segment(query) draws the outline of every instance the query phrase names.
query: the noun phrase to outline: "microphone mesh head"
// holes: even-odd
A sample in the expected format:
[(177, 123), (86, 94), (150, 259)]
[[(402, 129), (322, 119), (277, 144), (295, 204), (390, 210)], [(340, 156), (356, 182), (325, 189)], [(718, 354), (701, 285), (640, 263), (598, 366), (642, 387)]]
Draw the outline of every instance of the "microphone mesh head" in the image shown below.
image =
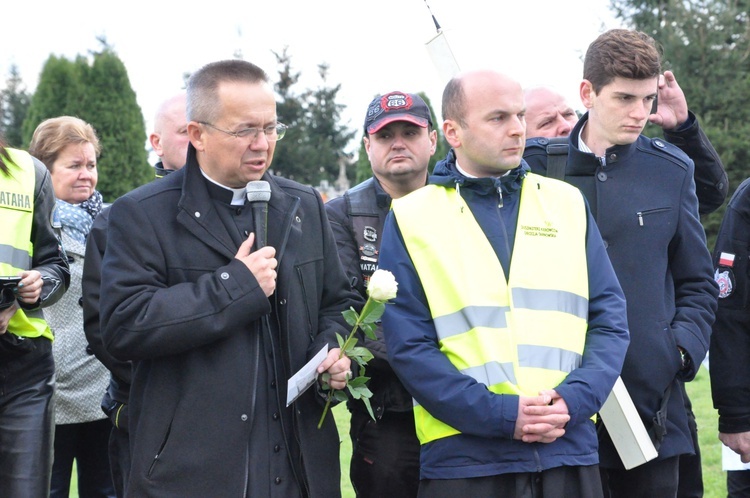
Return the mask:
[(246, 194), (249, 202), (268, 202), (271, 197), (271, 191), (269, 183), (266, 181), (258, 180), (260, 181), (252, 181), (247, 183), (246, 188)]

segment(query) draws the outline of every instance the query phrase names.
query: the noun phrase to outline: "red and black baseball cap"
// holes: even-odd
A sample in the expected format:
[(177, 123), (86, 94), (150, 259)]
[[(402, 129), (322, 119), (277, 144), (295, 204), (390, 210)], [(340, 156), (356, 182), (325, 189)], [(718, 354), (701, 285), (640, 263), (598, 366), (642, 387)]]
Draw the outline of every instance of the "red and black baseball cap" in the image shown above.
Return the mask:
[(406, 121), (422, 127), (432, 126), (430, 111), (427, 105), (421, 97), (415, 94), (395, 91), (374, 98), (368, 107), (364, 126), (367, 134), (375, 133), (388, 124), (397, 121)]

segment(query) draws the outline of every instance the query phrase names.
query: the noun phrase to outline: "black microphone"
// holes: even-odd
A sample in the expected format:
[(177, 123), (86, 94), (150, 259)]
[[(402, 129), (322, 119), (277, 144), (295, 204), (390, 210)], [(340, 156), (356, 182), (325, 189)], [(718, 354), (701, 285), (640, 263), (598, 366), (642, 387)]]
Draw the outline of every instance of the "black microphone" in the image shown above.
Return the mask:
[(260, 180), (247, 183), (246, 190), (247, 200), (250, 202), (253, 214), (253, 220), (255, 228), (255, 250), (267, 246), (267, 222), (268, 202), (271, 197), (271, 191), (269, 182)]

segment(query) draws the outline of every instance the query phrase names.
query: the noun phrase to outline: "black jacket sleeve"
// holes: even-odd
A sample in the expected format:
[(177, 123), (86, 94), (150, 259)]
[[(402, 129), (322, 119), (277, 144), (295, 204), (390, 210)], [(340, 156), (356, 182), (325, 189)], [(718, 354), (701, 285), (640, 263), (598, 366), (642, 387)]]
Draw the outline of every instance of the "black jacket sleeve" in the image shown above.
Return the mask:
[(131, 379), (131, 364), (127, 361), (117, 360), (108, 353), (102, 341), (99, 310), (101, 265), (106, 247), (106, 230), (110, 207), (106, 207), (96, 218), (88, 236), (82, 280), (84, 325), (84, 330), (88, 343), (95, 355), (110, 371), (116, 377), (129, 384)]
[(681, 126), (674, 130), (665, 131), (665, 139), (679, 148), (692, 159), (695, 165), (694, 178), (696, 186), (696, 192), (699, 202), (699, 212), (703, 215), (713, 212), (722, 205), (728, 194), (728, 177), (718, 154), (701, 128), (694, 114), (690, 111), (688, 120)]

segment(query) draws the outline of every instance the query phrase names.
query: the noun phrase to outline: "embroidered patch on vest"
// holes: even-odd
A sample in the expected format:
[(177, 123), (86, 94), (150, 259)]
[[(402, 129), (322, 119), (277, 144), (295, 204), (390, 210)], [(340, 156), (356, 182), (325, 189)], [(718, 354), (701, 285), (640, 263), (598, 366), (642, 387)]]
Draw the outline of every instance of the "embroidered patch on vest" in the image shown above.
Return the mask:
[(720, 272), (720, 269), (716, 269), (714, 278), (717, 283), (719, 287), (719, 298), (726, 298), (730, 296), (733, 292), (734, 288), (734, 276), (731, 269), (727, 268), (726, 269), (722, 268)]
[(375, 228), (370, 226), (365, 226), (363, 235), (365, 240), (366, 240), (370, 242), (376, 242), (377, 240), (377, 232)]

